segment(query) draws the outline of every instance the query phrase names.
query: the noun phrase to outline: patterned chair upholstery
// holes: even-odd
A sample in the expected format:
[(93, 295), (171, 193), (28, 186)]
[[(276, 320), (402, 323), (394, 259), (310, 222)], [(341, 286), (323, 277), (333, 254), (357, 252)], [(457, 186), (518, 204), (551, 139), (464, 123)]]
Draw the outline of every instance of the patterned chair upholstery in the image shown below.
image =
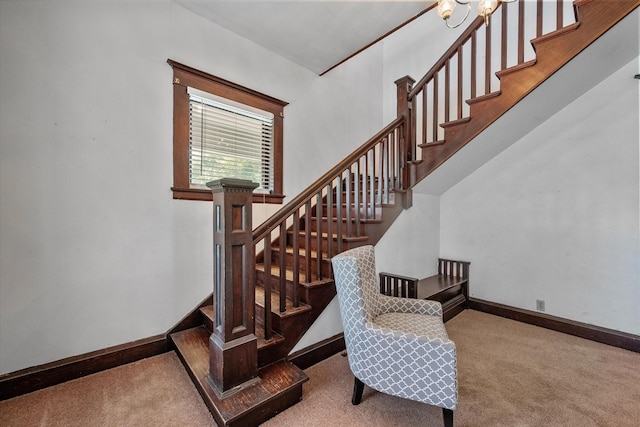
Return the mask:
[(332, 262), (350, 367), (355, 377), (354, 394), (351, 402), (355, 405), (360, 403), (364, 384), (380, 392), (425, 403), (443, 408), (445, 426), (453, 426), (453, 411), (457, 405), (457, 382), (456, 349), (454, 342), (449, 339), (442, 319), (442, 310), (440, 302), (386, 296), (379, 293), (375, 268), (374, 246), (363, 246), (342, 253), (332, 258)]

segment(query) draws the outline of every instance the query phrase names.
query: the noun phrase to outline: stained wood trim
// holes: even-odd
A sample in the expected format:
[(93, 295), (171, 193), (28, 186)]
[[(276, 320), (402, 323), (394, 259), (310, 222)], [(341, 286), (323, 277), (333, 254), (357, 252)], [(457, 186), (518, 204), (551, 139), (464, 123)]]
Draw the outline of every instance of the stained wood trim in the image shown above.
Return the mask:
[(468, 302), (469, 308), (479, 311), (542, 327), (575, 336), (621, 348), (640, 353), (640, 336), (584, 323), (570, 320), (546, 314), (513, 307), (497, 303), (474, 298), (470, 298)]
[(163, 334), (100, 350), (25, 369), (0, 376), (0, 400), (8, 399), (75, 379), (167, 352), (167, 335)]
[(343, 332), (331, 337), (323, 340), (317, 343), (293, 353), (288, 357), (289, 361), (296, 365), (299, 369), (306, 369), (311, 366), (322, 361), (339, 352), (345, 350), (346, 347)]
[[(210, 293), (205, 299), (201, 301), (199, 305), (186, 315), (165, 334), (168, 336), (174, 333), (199, 326), (202, 326), (203, 322), (203, 317), (201, 313), (201, 308), (213, 305), (213, 293)], [(168, 344), (171, 345), (170, 341)]]
[(321, 73), (318, 75), (321, 77), (330, 71), (354, 57), (362, 52), (405, 26), (437, 6), (437, 2), (435, 2), (411, 18), (366, 45), (342, 60)]
[[(212, 194), (210, 190), (206, 190), (193, 188), (182, 188), (172, 187), (171, 189), (173, 193), (173, 199), (208, 201), (212, 201)], [(252, 196), (252, 203), (281, 204), (286, 196), (279, 194), (255, 193)]]

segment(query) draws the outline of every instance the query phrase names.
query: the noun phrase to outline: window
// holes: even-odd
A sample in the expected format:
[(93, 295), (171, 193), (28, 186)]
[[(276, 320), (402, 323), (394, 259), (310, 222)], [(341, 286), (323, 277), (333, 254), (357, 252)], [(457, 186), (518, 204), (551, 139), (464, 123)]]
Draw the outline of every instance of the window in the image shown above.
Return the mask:
[(253, 202), (281, 203), (283, 198), (282, 191), (282, 139), (283, 108), (287, 103), (178, 63), (168, 60), (174, 71), (174, 176), (173, 197), (177, 199), (212, 200), (211, 192), (206, 186), (207, 182), (225, 177), (251, 180), (260, 186), (254, 192)]

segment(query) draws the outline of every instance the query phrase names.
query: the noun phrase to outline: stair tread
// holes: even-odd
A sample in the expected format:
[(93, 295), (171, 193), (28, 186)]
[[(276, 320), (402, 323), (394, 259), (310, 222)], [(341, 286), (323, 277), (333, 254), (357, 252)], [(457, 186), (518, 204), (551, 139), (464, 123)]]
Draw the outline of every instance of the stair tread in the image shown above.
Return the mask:
[[(257, 338), (257, 344), (258, 350), (274, 345), (285, 340), (283, 336), (275, 332), (272, 332), (272, 336), (269, 340), (265, 340), (264, 325), (260, 324), (256, 321), (255, 328), (255, 334)], [(201, 307), (200, 311), (205, 316), (213, 323), (213, 305)]]
[(492, 92), (491, 92), (484, 95), (478, 96), (470, 99), (465, 102), (469, 105), (471, 105), (500, 96), (501, 92), (500, 90)]
[(470, 121), (472, 117), (464, 117), (459, 119), (440, 124), (440, 126), (444, 129), (464, 124)]
[[(311, 282), (305, 282), (303, 278), (306, 278), (306, 272), (301, 271), (299, 275), (299, 279), (300, 285), (307, 287), (311, 287), (324, 286), (328, 284), (333, 283), (333, 279), (329, 278), (318, 279), (316, 273), (311, 273)], [(272, 264), (271, 267), (271, 274), (274, 276), (280, 276), (280, 270), (279, 266)], [(293, 282), (293, 270), (287, 267), (285, 270), (286, 278), (289, 281)], [(256, 263), (256, 269), (262, 272), (265, 271), (263, 263)]]
[[(293, 301), (290, 297), (285, 298), (286, 306), (286, 312), (279, 312), (280, 297), (279, 293), (271, 292), (271, 312), (277, 314), (282, 317), (288, 317), (300, 313), (311, 311), (311, 306), (307, 304), (300, 302), (298, 307), (293, 307)], [(256, 295), (256, 304), (263, 307), (264, 306), (265, 292), (264, 288), (258, 285), (255, 287)]]
[(565, 34), (577, 30), (580, 25), (580, 22), (576, 22), (559, 29), (541, 36), (535, 38), (531, 40), (532, 45), (534, 45), (534, 49), (538, 45), (547, 41), (552, 40)]
[(437, 141), (429, 142), (418, 144), (419, 149), (420, 148), (424, 148), (433, 146), (437, 146), (445, 144), (447, 142), (444, 140), (439, 140)]
[(527, 69), (533, 66), (537, 63), (537, 59), (532, 59), (532, 60), (518, 64), (508, 68), (506, 68), (496, 72), (495, 75), (500, 79), (506, 75), (512, 73), (525, 69)]
[(208, 407), (218, 422), (237, 419), (250, 412), (257, 413), (266, 402), (271, 401), (277, 396), (294, 391), (301, 388), (301, 384), (307, 381), (308, 377), (305, 373), (290, 362), (280, 361), (261, 368), (258, 372), (261, 381), (255, 385), (241, 390), (231, 396), (220, 400), (206, 379), (209, 372), (209, 335), (205, 328), (201, 326), (172, 334), (171, 337), (176, 346), (178, 355)]

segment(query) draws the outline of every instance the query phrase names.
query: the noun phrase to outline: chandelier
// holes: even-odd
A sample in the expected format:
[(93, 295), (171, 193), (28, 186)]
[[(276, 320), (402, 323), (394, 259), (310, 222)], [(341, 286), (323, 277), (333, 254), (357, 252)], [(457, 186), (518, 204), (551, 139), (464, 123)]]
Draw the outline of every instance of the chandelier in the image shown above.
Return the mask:
[[(452, 28), (456, 28), (462, 24), (468, 17), (471, 9), (471, 0), (438, 0), (438, 9), (437, 9), (439, 16), (445, 20), (447, 27)], [(480, 0), (478, 6), (478, 15), (484, 18), (485, 24), (488, 26), (490, 16), (496, 9), (498, 4), (498, 0)], [(451, 25), (449, 21), (456, 4), (465, 5), (467, 6), (466, 14), (462, 20), (455, 25)], [(503, 3), (509, 3), (517, 0), (502, 0)]]

